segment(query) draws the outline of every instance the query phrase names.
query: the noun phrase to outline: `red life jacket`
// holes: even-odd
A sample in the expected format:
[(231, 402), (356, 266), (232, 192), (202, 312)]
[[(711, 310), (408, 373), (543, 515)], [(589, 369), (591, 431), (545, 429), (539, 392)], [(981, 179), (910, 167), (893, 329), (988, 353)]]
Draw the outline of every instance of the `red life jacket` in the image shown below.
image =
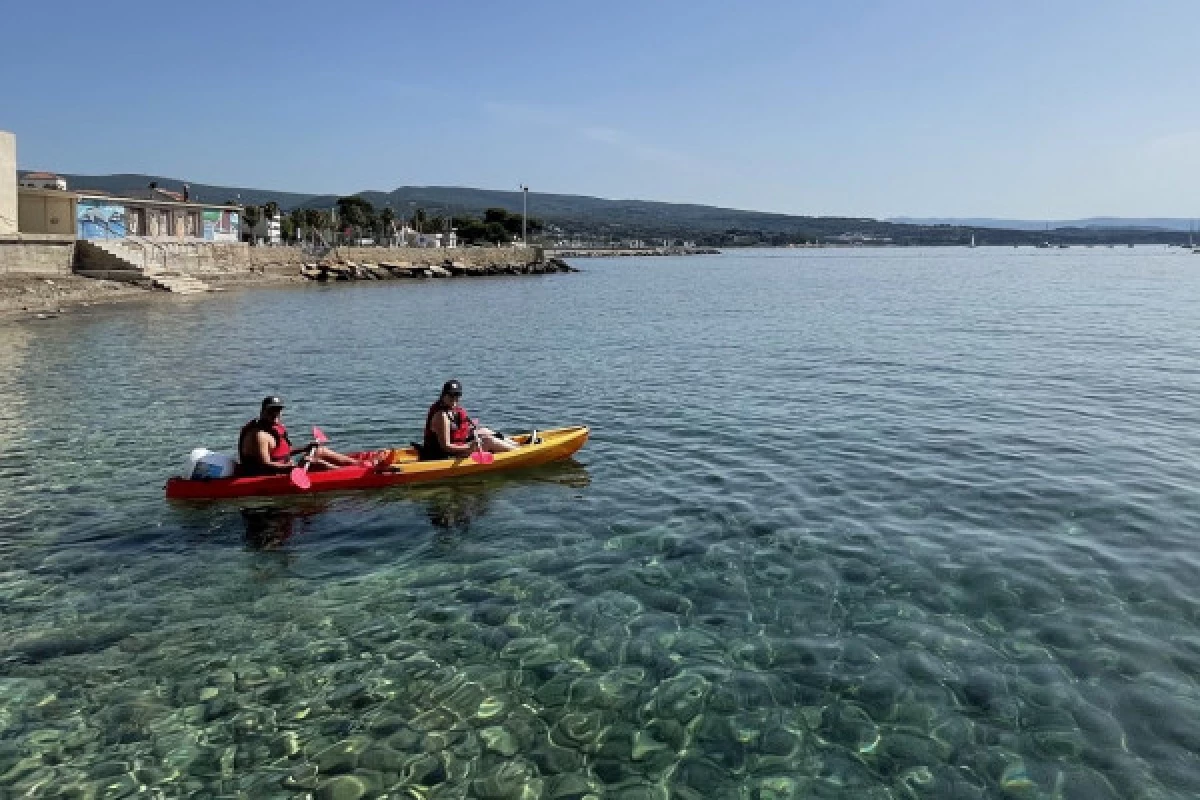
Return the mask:
[(244, 425), (239, 436), (238, 460), (244, 464), (258, 463), (257, 447), (246, 448), (247, 433), (262, 431), (271, 435), (276, 442), (269, 452), (269, 456), (272, 461), (283, 461), (289, 458), (291, 454), (291, 444), (285, 427), (280, 421), (272, 425), (264, 425), (259, 418), (255, 418)]
[(439, 402), (433, 404), (428, 410), (424, 433), (424, 450), (430, 453), (443, 453), (441, 445), (433, 429), (433, 421), (436, 413), (445, 413), (449, 416), (450, 438), (450, 444), (464, 444), (472, 440), (472, 424), (464, 408), (460, 406), (450, 409), (445, 409)]

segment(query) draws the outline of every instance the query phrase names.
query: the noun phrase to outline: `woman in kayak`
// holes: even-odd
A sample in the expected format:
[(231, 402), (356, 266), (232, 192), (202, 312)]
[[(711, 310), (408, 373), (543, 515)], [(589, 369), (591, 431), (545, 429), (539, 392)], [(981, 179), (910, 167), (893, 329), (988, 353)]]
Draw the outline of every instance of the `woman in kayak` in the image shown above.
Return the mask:
[[(238, 476), (270, 475), (290, 472), (296, 466), (291, 459), (293, 449), (281, 417), (284, 405), (280, 397), (270, 396), (263, 400), (259, 416), (244, 425), (239, 435), (238, 448)], [(308, 457), (312, 470), (322, 470), (361, 464), (358, 460), (338, 453), (323, 445), (317, 445)]]
[(429, 460), (467, 456), (476, 449), (495, 453), (513, 451), (518, 447), (517, 443), (506, 440), (488, 428), (476, 427), (459, 402), (462, 395), (462, 387), (460, 381), (452, 379), (445, 383), (438, 400), (428, 410), (425, 424), (422, 457)]

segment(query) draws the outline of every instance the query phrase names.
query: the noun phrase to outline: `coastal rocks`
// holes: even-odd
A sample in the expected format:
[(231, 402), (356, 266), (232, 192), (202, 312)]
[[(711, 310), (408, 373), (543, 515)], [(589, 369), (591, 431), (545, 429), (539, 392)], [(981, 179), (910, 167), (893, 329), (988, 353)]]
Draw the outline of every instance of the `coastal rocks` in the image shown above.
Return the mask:
[(405, 279), (436, 279), (440, 278), (517, 275), (538, 275), (579, 271), (560, 258), (551, 258), (544, 261), (530, 263), (506, 262), (486, 262), (471, 264), (456, 260), (447, 259), (439, 263), (415, 264), (403, 261), (372, 263), (361, 263), (350, 261), (335, 261), (309, 262), (301, 265), (300, 276), (317, 282)]

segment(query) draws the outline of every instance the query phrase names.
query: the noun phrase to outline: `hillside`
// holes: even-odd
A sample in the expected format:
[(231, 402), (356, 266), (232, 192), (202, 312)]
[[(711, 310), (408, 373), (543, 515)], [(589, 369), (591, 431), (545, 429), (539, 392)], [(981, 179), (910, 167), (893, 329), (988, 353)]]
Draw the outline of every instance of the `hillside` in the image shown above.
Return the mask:
[[(979, 245), (1033, 245), (1047, 240), (1054, 244), (1187, 243), (1187, 231), (1129, 225), (1089, 226), (1081, 222), (1047, 231), (1043, 222), (1034, 228), (1001, 229), (974, 220), (969, 224), (951, 224), (935, 221), (892, 221), (863, 218), (800, 216), (698, 205), (634, 200), (616, 200), (576, 195), (530, 193), (529, 213), (571, 235), (595, 240), (624, 239), (684, 239), (711, 246), (782, 244), (817, 240), (825, 242), (851, 236), (903, 245), (966, 245), (973, 233)], [(402, 217), (421, 207), (429, 215), (479, 215), (490, 206), (521, 212), (521, 192), (455, 187), (423, 187), (401, 187), (389, 192), (367, 190), (358, 193), (378, 208), (389, 206)], [(258, 205), (274, 200), (285, 212), (299, 207), (325, 209), (335, 206), (336, 195), (312, 194), (190, 183), (191, 196), (198, 201)], [(64, 175), (72, 189), (96, 189), (113, 193), (144, 188), (153, 180), (162, 188), (179, 189), (184, 182), (178, 179), (138, 174)]]

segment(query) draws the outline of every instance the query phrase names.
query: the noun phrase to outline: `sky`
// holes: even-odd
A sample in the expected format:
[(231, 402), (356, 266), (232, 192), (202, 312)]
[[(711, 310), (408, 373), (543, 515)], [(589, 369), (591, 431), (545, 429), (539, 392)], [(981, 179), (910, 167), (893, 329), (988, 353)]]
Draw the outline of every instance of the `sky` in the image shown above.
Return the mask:
[(318, 2), (104, 6), (67, 0), (62, 3), (13, 3), (0, 10), (0, 128), (17, 133), (19, 167), (82, 174), (138, 172), (222, 185), (339, 194), (409, 185), (447, 185), (574, 194), (694, 203), (808, 215), (989, 217), (1061, 219), (1098, 215), (1200, 217), (1200, 5), (1191, 0), (1041, 0), (710, 2), (706, 0), (459, 2)]

